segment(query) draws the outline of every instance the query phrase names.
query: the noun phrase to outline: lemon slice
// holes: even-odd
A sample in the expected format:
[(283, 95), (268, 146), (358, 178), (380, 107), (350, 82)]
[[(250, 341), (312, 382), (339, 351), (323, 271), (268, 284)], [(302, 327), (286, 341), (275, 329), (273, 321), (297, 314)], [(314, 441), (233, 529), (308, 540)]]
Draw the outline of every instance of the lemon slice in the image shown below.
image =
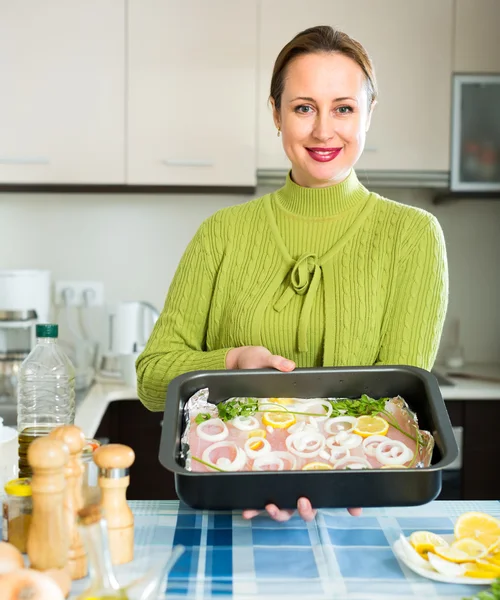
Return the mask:
[(264, 447), (264, 443), (263, 438), (261, 438), (257, 437), (256, 439), (255, 437), (255, 441), (249, 444), (249, 448), (254, 451), (257, 451), (263, 448)]
[(266, 430), (262, 429), (258, 429), (248, 432), (248, 436), (249, 438), (254, 437), (260, 437), (265, 438), (267, 434)]
[(492, 547), (500, 541), (500, 521), (488, 514), (479, 512), (468, 512), (463, 514), (457, 519), (454, 530), (455, 536), (458, 540), (465, 538), (474, 538), (488, 548)]
[(494, 579), (496, 576), (492, 570), (476, 563), (467, 563), (463, 565), (464, 567), (464, 576), (469, 577), (485, 579)]
[(440, 536), (431, 532), (425, 531), (416, 531), (411, 534), (409, 540), (411, 544), (419, 554), (425, 558), (429, 551), (437, 553), (436, 550), (439, 547), (449, 547), (448, 543)]
[(386, 435), (389, 428), (388, 422), (384, 419), (378, 416), (369, 416), (365, 415), (358, 418), (355, 428), (353, 432), (365, 438), (374, 435)]
[(267, 426), (278, 429), (284, 429), (289, 427), (295, 423), (296, 421), (295, 415), (287, 412), (274, 412), (270, 411), (264, 413), (262, 419), (262, 423)]
[(332, 466), (326, 463), (318, 462), (313, 462), (305, 465), (305, 466), (301, 469), (305, 471), (316, 470), (333, 470)]
[(451, 548), (459, 550), (466, 553), (471, 561), (482, 558), (486, 555), (488, 551), (487, 547), (482, 544), (474, 538), (463, 538), (456, 541), (451, 544)]
[(490, 555), (484, 558), (490, 564), (497, 565), (495, 566), (500, 566), (500, 553), (495, 553), (497, 554)]
[(500, 566), (496, 564), (492, 564), (490, 561), (482, 559), (477, 559), (476, 562), (477, 565), (486, 570), (488, 570), (494, 573), (494, 577), (499, 577), (500, 575)]
[(292, 405), (294, 404), (294, 400), (290, 398), (269, 398), (269, 402), (278, 404), (284, 406)]
[(471, 561), (471, 557), (465, 552), (456, 548), (450, 547), (441, 547), (439, 546), (434, 549), (434, 553), (438, 556), (450, 562), (455, 563), (466, 563)]

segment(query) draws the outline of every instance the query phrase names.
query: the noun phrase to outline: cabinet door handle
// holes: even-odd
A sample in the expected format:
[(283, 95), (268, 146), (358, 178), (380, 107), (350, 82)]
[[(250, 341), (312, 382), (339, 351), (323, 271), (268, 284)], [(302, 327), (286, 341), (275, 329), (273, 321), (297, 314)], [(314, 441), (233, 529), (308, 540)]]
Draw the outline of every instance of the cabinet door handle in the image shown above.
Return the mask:
[(46, 165), (50, 164), (50, 159), (43, 157), (0, 157), (0, 164), (9, 165)]
[(193, 160), (171, 159), (165, 159), (161, 161), (163, 165), (167, 166), (182, 167), (214, 167), (214, 163), (212, 161), (202, 160)]

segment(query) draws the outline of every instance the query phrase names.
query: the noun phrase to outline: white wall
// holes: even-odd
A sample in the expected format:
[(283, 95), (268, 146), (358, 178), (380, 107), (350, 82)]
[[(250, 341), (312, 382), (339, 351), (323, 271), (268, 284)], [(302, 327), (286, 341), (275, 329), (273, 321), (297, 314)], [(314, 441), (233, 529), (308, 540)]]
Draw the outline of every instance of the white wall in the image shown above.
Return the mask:
[[(250, 199), (243, 196), (205, 195), (91, 195), (5, 193), (0, 195), (0, 268), (49, 268), (52, 272), (54, 281), (60, 279), (100, 280), (104, 282), (106, 299), (109, 303), (133, 299), (146, 300), (161, 308), (170, 282), (181, 254), (202, 220), (220, 208)], [(450, 301), (448, 319), (459, 317), (467, 361), (500, 361), (500, 201), (462, 201), (436, 208), (431, 204), (429, 192), (416, 190), (376, 190), (394, 199), (425, 208), (435, 213), (441, 222), (447, 241), (450, 271)]]

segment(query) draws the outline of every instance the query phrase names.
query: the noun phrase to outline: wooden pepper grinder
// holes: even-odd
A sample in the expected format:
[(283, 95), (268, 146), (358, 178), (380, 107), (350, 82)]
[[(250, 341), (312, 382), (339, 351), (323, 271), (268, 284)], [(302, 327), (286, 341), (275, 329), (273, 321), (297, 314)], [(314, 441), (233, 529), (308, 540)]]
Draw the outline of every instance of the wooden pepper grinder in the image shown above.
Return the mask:
[(85, 436), (79, 428), (73, 425), (64, 425), (53, 430), (48, 437), (62, 441), (69, 448), (70, 458), (64, 470), (66, 481), (66, 488), (64, 501), (65, 515), (70, 543), (68, 560), (70, 575), (73, 580), (81, 579), (87, 575), (87, 557), (76, 522), (76, 514), (83, 506), (82, 482), (84, 469), (81, 459), (82, 452), (85, 445)]
[(32, 518), (27, 541), (27, 552), (32, 568), (43, 571), (50, 569), (65, 569), (68, 562), (69, 539), (64, 508), (65, 481), (64, 468), (69, 458), (69, 452), (67, 447), (62, 441), (49, 438), (45, 436), (36, 439), (29, 445), (27, 458), (33, 473), (31, 482), (32, 494)]
[(99, 468), (99, 476), (98, 481), (101, 491), (101, 505), (104, 511), (108, 527), (109, 545), (113, 564), (123, 564), (133, 560), (134, 548), (134, 518), (126, 499), (126, 489), (130, 483), (129, 470), (135, 459), (135, 455), (132, 449), (126, 445), (116, 444), (109, 444), (96, 449), (93, 456), (94, 461)]

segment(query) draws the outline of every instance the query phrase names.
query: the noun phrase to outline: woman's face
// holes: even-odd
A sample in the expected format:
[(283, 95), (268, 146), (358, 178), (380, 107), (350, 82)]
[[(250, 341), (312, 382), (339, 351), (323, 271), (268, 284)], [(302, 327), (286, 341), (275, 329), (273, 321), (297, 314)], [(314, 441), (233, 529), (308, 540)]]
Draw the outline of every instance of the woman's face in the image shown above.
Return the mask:
[(281, 129), (284, 150), (292, 164), (292, 179), (299, 185), (306, 187), (325, 187), (343, 181), (362, 153), (373, 107), (369, 105), (365, 75), (355, 61), (341, 54), (309, 54), (297, 57), (288, 65), (280, 110), (273, 109), (275, 125)]

